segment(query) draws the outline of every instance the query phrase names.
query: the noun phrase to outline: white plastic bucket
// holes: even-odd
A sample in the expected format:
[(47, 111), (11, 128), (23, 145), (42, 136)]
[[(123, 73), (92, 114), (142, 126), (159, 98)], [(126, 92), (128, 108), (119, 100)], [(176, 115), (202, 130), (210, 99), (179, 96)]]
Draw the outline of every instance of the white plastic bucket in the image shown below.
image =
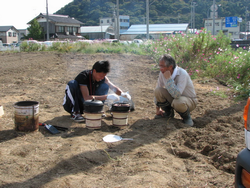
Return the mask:
[(100, 129), (101, 127), (102, 114), (103, 114), (102, 112), (98, 113), (99, 112), (95, 113), (91, 113), (85, 112), (84, 115), (85, 113), (86, 124), (86, 128), (91, 129)]
[(129, 111), (127, 112), (117, 112), (113, 111), (112, 113), (113, 117), (113, 126), (119, 127), (122, 128), (126, 127), (128, 124), (128, 117)]
[(0, 116), (1, 118), (4, 114), (3, 106), (0, 105)]
[(14, 111), (15, 130), (20, 131), (26, 131), (24, 132), (32, 131), (36, 131), (39, 127), (39, 103), (35, 101), (21, 101), (14, 104), (15, 112)]

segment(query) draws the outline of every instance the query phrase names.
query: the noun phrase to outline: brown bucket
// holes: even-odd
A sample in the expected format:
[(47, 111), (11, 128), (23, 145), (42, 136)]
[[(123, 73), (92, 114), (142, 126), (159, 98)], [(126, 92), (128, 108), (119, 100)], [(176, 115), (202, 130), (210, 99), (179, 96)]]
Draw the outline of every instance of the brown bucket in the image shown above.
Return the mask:
[(24, 132), (32, 131), (36, 131), (39, 127), (39, 103), (35, 101), (21, 101), (14, 104), (15, 111), (14, 115), (16, 116), (14, 117), (15, 123), (15, 130), (20, 131), (26, 131)]

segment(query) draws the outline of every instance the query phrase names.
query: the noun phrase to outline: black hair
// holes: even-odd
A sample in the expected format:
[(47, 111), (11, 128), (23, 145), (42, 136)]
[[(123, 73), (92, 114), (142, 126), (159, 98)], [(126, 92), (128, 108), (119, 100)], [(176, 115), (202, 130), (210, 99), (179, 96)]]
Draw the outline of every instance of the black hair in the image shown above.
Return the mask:
[(96, 72), (101, 73), (99, 72), (108, 73), (110, 70), (110, 66), (109, 61), (98, 61), (93, 65), (92, 70), (94, 70), (95, 68)]
[(170, 55), (168, 54), (164, 54), (164, 56), (163, 54), (159, 60), (160, 61), (164, 61), (167, 68), (168, 67), (172, 65), (173, 67), (174, 70), (176, 66), (176, 64), (175, 59)]

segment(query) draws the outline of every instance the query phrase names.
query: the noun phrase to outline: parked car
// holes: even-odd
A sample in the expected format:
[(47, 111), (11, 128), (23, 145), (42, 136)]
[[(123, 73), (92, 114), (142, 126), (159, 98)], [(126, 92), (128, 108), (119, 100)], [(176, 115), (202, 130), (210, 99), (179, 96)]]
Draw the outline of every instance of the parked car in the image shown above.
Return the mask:
[(18, 44), (17, 42), (15, 46), (18, 47), (21, 45), (21, 42), (18, 42)]
[(236, 163), (235, 176), (235, 187), (238, 188), (250, 188), (250, 96), (247, 101), (247, 103), (244, 109), (244, 113), (243, 116), (244, 120), (244, 124), (245, 138), (246, 148), (240, 151), (237, 157)]
[(3, 46), (6, 47), (11, 47), (11, 44), (7, 43), (3, 43)]
[(142, 44), (143, 42), (143, 40), (139, 39), (134, 39), (133, 42), (138, 44)]

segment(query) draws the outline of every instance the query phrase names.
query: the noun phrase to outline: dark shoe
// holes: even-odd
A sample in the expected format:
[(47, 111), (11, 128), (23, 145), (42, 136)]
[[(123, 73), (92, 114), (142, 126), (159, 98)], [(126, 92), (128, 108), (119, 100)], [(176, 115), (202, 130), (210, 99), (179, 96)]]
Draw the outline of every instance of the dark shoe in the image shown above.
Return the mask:
[(164, 114), (166, 118), (173, 118), (174, 116), (174, 110), (171, 106), (167, 106), (162, 109), (166, 112)]
[(165, 118), (170, 119), (168, 118), (173, 118), (174, 116), (174, 109), (170, 106), (166, 107), (165, 107), (162, 109), (166, 112), (163, 113), (163, 116), (159, 115), (155, 115), (154, 119), (155, 118), (156, 119)]
[(80, 114), (72, 113), (71, 118), (72, 119), (76, 122), (84, 122), (85, 120), (85, 118)]
[(184, 124), (186, 124), (190, 126), (193, 126), (194, 123), (193, 122), (192, 117), (191, 119), (189, 108), (186, 112), (182, 113), (178, 112), (183, 119)]

